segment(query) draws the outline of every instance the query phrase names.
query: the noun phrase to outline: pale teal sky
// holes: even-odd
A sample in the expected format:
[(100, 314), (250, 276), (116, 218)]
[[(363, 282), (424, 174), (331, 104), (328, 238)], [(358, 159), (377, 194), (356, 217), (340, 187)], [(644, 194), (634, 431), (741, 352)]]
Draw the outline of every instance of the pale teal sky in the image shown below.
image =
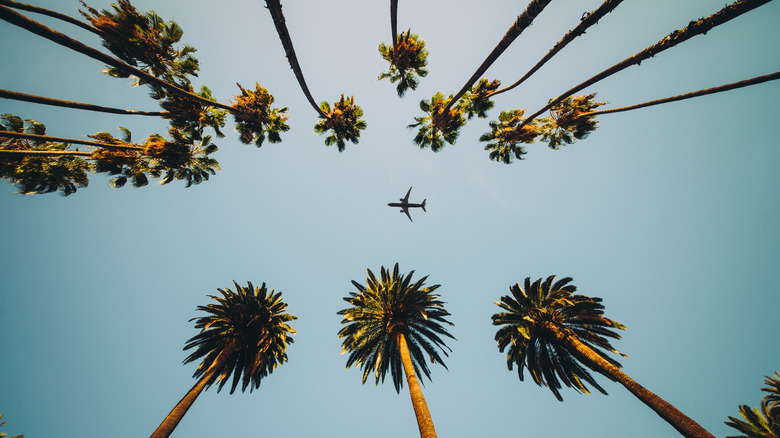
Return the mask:
[[(241, 146), (230, 119), (216, 156), (222, 168), (210, 181), (186, 189), (182, 183), (112, 190), (100, 174), (70, 198), (56, 195), (20, 196), (7, 182), (0, 183), (0, 411), (8, 422), (2, 431), (29, 437), (136, 437), (149, 435), (193, 383), (194, 364), (182, 366), (184, 342), (197, 332), (189, 320), (218, 288), (249, 281), (282, 291), (298, 332), (288, 360), (251, 393), (203, 392), (173, 436), (410, 437), (418, 433), (407, 391), (397, 395), (391, 385), (361, 385), (359, 369), (346, 370), (337, 335), (351, 280), (365, 281), (365, 270), (399, 263), (402, 271), (431, 276), (452, 315), (449, 370), (436, 366), (424, 390), (439, 436), (652, 437), (676, 436), (673, 429), (618, 384), (597, 377), (610, 395), (563, 392), (564, 402), (509, 370), (493, 339), (493, 302), (526, 277), (571, 276), (581, 293), (603, 297), (607, 316), (629, 326), (616, 347), (630, 357), (622, 361), (626, 373), (722, 438), (733, 431), (722, 424), (742, 404), (759, 405), (763, 376), (780, 369), (777, 271), (780, 259), (777, 109), (780, 85), (775, 82), (678, 103), (601, 117), (599, 129), (587, 139), (558, 151), (531, 144), (526, 160), (509, 165), (490, 162), (477, 137), (488, 130), (488, 120), (471, 120), (455, 144), (438, 153), (416, 148), (406, 127), (420, 112), (417, 104), (439, 90), (457, 92), (525, 7), (525, 2), (490, 0), (478, 4), (464, 0), (399, 2), (399, 29), (411, 28), (429, 44), (429, 75), (416, 91), (399, 100), (392, 84), (375, 80), (385, 66), (376, 49), (380, 42), (391, 42), (388, 3), (353, 0), (283, 2), (288, 26), (310, 88), (317, 102), (354, 94), (369, 124), (359, 143), (340, 153), (311, 131), (317, 117), (296, 84), (267, 10), (261, 0), (221, 2), (135, 0), (138, 9), (151, 9), (183, 26), (184, 41), (196, 47), (202, 70), (194, 85), (207, 84), (221, 102), (257, 81), (275, 95), (278, 106), (289, 106), (291, 130), (278, 145)], [(587, 89), (617, 107), (767, 74), (778, 70), (780, 4), (773, 2)], [(538, 109), (550, 98), (697, 19), (723, 8), (723, 0), (626, 1), (520, 87), (497, 97), (491, 120), (503, 109)], [(1, 21), (0, 88), (130, 109), (156, 109), (146, 90), (99, 74), (103, 65)], [(600, 0), (555, 0), (485, 75), (510, 84), (522, 75)], [(2, 100), (0, 110), (43, 122), (51, 135), (75, 138), (125, 125), (139, 139), (166, 129), (164, 121), (90, 113)], [(427, 199), (428, 213), (413, 211), (414, 223), (387, 205), (411, 187), (413, 200)], [(38, 16), (41, 21), (98, 48), (99, 42), (87, 32)], [(37, 0), (35, 4), (76, 16), (77, 1)]]

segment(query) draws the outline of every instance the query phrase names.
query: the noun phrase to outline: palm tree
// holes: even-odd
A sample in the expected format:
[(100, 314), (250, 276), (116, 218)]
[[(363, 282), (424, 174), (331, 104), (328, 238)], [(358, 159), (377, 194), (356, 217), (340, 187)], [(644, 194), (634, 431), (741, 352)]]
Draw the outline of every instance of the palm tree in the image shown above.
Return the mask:
[(690, 22), (688, 26), (680, 30), (676, 30), (657, 43), (597, 74), (553, 99), (543, 108), (527, 117), (523, 123), (528, 123), (565, 99), (581, 90), (630, 66), (639, 64), (643, 61), (667, 49), (675, 46), (697, 35), (704, 34), (713, 28), (767, 3), (772, 0), (739, 0), (708, 17)]
[(86, 103), (69, 101), (34, 95), (2, 89), (0, 89), (0, 98), (3, 98), (47, 105), (76, 109), (115, 114), (126, 115), (135, 115), (165, 117), (169, 112), (157, 112), (133, 110), (127, 110), (90, 104)]
[[(219, 169), (219, 162), (208, 156), (217, 150), (217, 146), (211, 143), (211, 136), (194, 136), (173, 128), (169, 129), (170, 141), (158, 134), (150, 135), (141, 145), (132, 143), (130, 130), (120, 127), (123, 132), (122, 138), (116, 138), (106, 132), (89, 135), (96, 141), (47, 136), (45, 125), (34, 120), (22, 120), (19, 116), (4, 114), (0, 123), (0, 178), (8, 180), (17, 186), (20, 193), (29, 194), (48, 193), (58, 191), (67, 196), (88, 185), (88, 172), (111, 174), (110, 185), (121, 188), (129, 181), (135, 188), (147, 185), (150, 177), (159, 178), (162, 185), (175, 180), (185, 180), (188, 187), (206, 180)], [(69, 150), (71, 144), (86, 145), (95, 149), (91, 151)]]
[(403, 385), (401, 371), (405, 374), (421, 437), (426, 438), (436, 437), (434, 426), (417, 377), (421, 372), (430, 380), (430, 371), (425, 359), (440, 363), (446, 368), (439, 351), (447, 357), (449, 348), (443, 341), (442, 336), (453, 338), (443, 325), (453, 325), (445, 318), (450, 315), (443, 307), (443, 302), (433, 293), (440, 285), (425, 287), (426, 276), (412, 283), (413, 271), (406, 275), (400, 275), (397, 262), (391, 272), (381, 267), (379, 280), (369, 269), (366, 286), (352, 281), (357, 290), (343, 299), (352, 306), (337, 313), (345, 318), (340, 322), (347, 325), (339, 331), (339, 338), (344, 338), (342, 353), (350, 352), (346, 367), (362, 367), (364, 384), (371, 373), (375, 373), (376, 385), (390, 372), (396, 390), (399, 394)]
[[(207, 86), (203, 86), (197, 94), (193, 89), (188, 76), (196, 74), (199, 67), (198, 60), (191, 56), (196, 48), (186, 45), (180, 51), (172, 46), (180, 41), (183, 31), (174, 21), (166, 22), (153, 12), (139, 13), (127, 0), (121, 0), (118, 6), (114, 4), (114, 11), (100, 11), (87, 7), (88, 12), (81, 12), (94, 26), (84, 25), (93, 29), (103, 38), (104, 45), (121, 59), (116, 59), (66, 36), (4, 6), (8, 2), (0, 3), (0, 18), (108, 65), (107, 73), (112, 76), (126, 78), (134, 75), (140, 84), (150, 84), (153, 89), (152, 97), (160, 101), (165, 111), (161, 116), (170, 119), (173, 128), (183, 130), (192, 135), (201, 135), (200, 130), (207, 126), (214, 129), (218, 138), (223, 136), (220, 129), (224, 125), (225, 111), (232, 113), (239, 123), (245, 123), (239, 128), (242, 133), (241, 139), (258, 144), (257, 139), (263, 137), (276, 138), (285, 124), (273, 123), (267, 127), (258, 120), (246, 124), (249, 118), (260, 115), (270, 120), (276, 120), (275, 114), (283, 113), (286, 109), (273, 109), (261, 105), (266, 101), (255, 99), (246, 100), (243, 93), (235, 98), (242, 104), (227, 105), (216, 101)], [(47, 14), (71, 22), (79, 20), (61, 18), (63, 14)], [(24, 7), (29, 10), (42, 13), (41, 8)], [(15, 7), (28, 6), (10, 2)], [(57, 104), (39, 100), (37, 103)], [(95, 109), (80, 105), (80, 109)], [(248, 132), (253, 127), (257, 132)], [(251, 103), (260, 106), (247, 106)]]
[(563, 384), (580, 392), (589, 393), (586, 382), (606, 395), (605, 390), (594, 380), (588, 370), (595, 371), (621, 384), (683, 435), (690, 438), (699, 437), (715, 438), (710, 433), (670, 404), (631, 379), (620, 370), (621, 365), (605, 353), (609, 352), (624, 355), (613, 348), (607, 338), (620, 339), (615, 330), (625, 330), (624, 324), (604, 317), (600, 298), (576, 294), (576, 287), (569, 283), (573, 280), (568, 277), (555, 281), (554, 275), (544, 280), (539, 279), (532, 283), (527, 277), (522, 288), (519, 284), (509, 287), (513, 296), (503, 296), (497, 304), (503, 311), (492, 316), (493, 325), (501, 326), (495, 336), (500, 353), (507, 349), (507, 365), (510, 371), (516, 364), (519, 379), (523, 381), (523, 369), (527, 368), (536, 384), (549, 387), (558, 400), (562, 400), (559, 390)]
[(235, 292), (227, 288), (218, 290), (222, 296), (210, 296), (218, 303), (205, 306), (198, 306), (197, 310), (206, 312), (207, 316), (192, 319), (200, 333), (188, 340), (183, 350), (195, 349), (183, 362), (202, 361), (193, 375), (198, 381), (173, 409), (150, 437), (155, 438), (168, 437), (201, 392), (216, 383), (218, 393), (232, 376), (231, 395), (241, 381), (241, 391), (258, 389), (262, 379), (273, 372), (275, 368), (287, 361), (286, 348), (294, 340), (290, 337), (296, 331), (286, 323), (298, 318), (284, 312), (288, 305), (282, 301), (281, 292), (268, 291), (264, 282), (260, 288), (253, 286), (250, 281), (246, 287), (239, 286), (234, 280)]
[(366, 128), (366, 122), (361, 119), (363, 112), (360, 106), (354, 105), (354, 98), (345, 99), (343, 93), (340, 100), (335, 103), (332, 108), (328, 102), (324, 101), (317, 105), (307, 86), (288, 31), (280, 0), (264, 0), (270, 13), (290, 66), (306, 98), (322, 120), (315, 125), (315, 132), (322, 133), (332, 130), (333, 134), (325, 139), (326, 145), (338, 144), (340, 153), (344, 150), (344, 139), (349, 140), (356, 144), (360, 136), (360, 131)]
[(389, 62), (389, 70), (380, 74), (378, 80), (389, 78), (391, 83), (399, 82), (396, 88), (399, 97), (403, 97), (407, 89), (415, 90), (419, 82), (416, 76), (425, 77), (428, 73), (426, 68), (428, 52), (425, 48), (425, 42), (416, 34), (412, 34), (410, 30), (399, 35), (397, 31), (397, 18), (398, 0), (390, 0), (391, 27), (393, 42), (391, 47), (381, 42), (379, 49), (382, 58)]
[(744, 435), (730, 436), (726, 438), (780, 438), (780, 373), (775, 372), (775, 377), (765, 376), (765, 383), (769, 386), (761, 390), (769, 393), (762, 400), (760, 409), (756, 408), (751, 408), (746, 405), (740, 405), (739, 409), (742, 419), (729, 416), (729, 420), (725, 424), (736, 429)]
[(482, 135), (479, 140), (488, 142), (484, 149), (491, 152), (489, 156), (491, 160), (503, 162), (506, 164), (510, 164), (514, 158), (521, 160), (526, 153), (525, 149), (523, 145), (535, 142), (541, 131), (537, 123), (527, 124), (520, 129), (515, 129), (522, 121), (525, 110), (519, 109), (514, 110), (500, 112), (498, 121), (491, 121), (489, 124), (491, 131)]
[[(441, 150), (445, 141), (453, 145), (459, 134), (460, 128), (465, 125), (465, 120), (462, 120), (464, 112), (468, 112), (469, 118), (476, 113), (481, 117), (486, 116), (484, 110), (492, 107), (493, 103), (487, 100), (489, 93), (495, 91), (500, 83), (496, 81), (488, 81), (484, 79), (472, 90), (473, 85), (478, 82), (482, 75), (522, 32), (526, 28), (531, 25), (536, 16), (549, 4), (551, 0), (532, 0), (492, 51), (458, 93), (444, 101), (442, 92), (435, 93), (430, 102), (422, 100), (419, 107), (427, 114), (422, 117), (415, 117), (416, 123), (407, 126), (410, 128), (419, 127), (414, 142), (422, 148), (429, 146), (435, 151)], [(465, 106), (459, 100), (470, 91), (475, 97), (468, 99)], [(471, 108), (476, 103), (479, 108)], [(443, 106), (437, 102), (444, 102)]]

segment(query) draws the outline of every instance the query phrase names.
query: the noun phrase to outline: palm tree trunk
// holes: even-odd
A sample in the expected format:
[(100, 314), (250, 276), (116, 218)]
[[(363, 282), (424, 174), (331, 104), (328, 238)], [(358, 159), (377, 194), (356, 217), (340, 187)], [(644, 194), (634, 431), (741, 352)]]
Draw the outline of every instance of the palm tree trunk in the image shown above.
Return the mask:
[(411, 399), (415, 413), (420, 433), (421, 438), (435, 438), (437, 437), (432, 419), (418, 379), (416, 375), (409, 351), (405, 336), (401, 333), (397, 333), (396, 338), (409, 389)]
[[(98, 112), (127, 115), (159, 116), (163, 117), (169, 113), (166, 112), (151, 112), (145, 111), (127, 110), (101, 106), (78, 102), (69, 101), (27, 94), (3, 89), (0, 89), (0, 98), (4, 98), (48, 105), (93, 111)], [(0, 0), (1, 2), (7, 0)]]
[(0, 19), (23, 28), (38, 35), (123, 71), (131, 75), (136, 76), (150, 83), (161, 87), (170, 92), (209, 107), (217, 107), (232, 112), (236, 112), (233, 107), (209, 100), (187, 91), (134, 67), (71, 38), (23, 15), (18, 13), (7, 7), (0, 5)]
[(328, 118), (326, 114), (319, 107), (312, 96), (307, 86), (295, 52), (293, 44), (286, 26), (286, 21), (284, 17), (280, 0), (265, 0), (268, 9), (272, 17), (276, 29), (290, 65), (301, 88), (306, 98), (321, 118)]
[(520, 79), (511, 85), (488, 94), (488, 97), (496, 95), (510, 90), (518, 86), (526, 80), (539, 69), (556, 54), (577, 37), (583, 35), (588, 28), (596, 23), (608, 13), (615, 9), (623, 0), (605, 0), (601, 6), (592, 12), (583, 17), (578, 25), (563, 37), (549, 52)]
[(632, 65), (639, 65), (642, 61), (654, 56), (662, 51), (675, 46), (697, 35), (703, 34), (715, 27), (769, 2), (770, 0), (739, 0), (714, 14), (709, 17), (690, 22), (688, 26), (680, 30), (676, 30), (655, 44), (607, 69), (562, 94), (535, 113), (527, 117), (516, 129), (519, 129), (568, 97), (581, 90)]
[(102, 37), (102, 33), (97, 29), (88, 24), (67, 15), (63, 14), (47, 9), (10, 0), (0, 0), (0, 5), (4, 5), (13, 8), (41, 14), (49, 16), (75, 25), (98, 35)]
[(617, 367), (605, 359), (595, 351), (583, 343), (575, 336), (567, 335), (556, 326), (550, 323), (544, 326), (549, 331), (571, 351), (601, 373), (620, 383), (640, 400), (649, 407), (685, 437), (690, 438), (715, 438), (707, 430), (660, 397), (645, 388), (630, 378)]
[(93, 154), (89, 152), (77, 151), (57, 151), (35, 150), (6, 150), (0, 149), (0, 156), (4, 155), (9, 156), (17, 155), (26, 156), (80, 156), (87, 157)]
[(395, 58), (398, 50), (397, 25), (397, 20), (398, 0), (390, 0), (390, 10), (391, 26), (391, 30), (393, 38), (393, 52)]
[(91, 146), (108, 149), (139, 150), (143, 150), (143, 147), (137, 146), (122, 145), (100, 142), (51, 136), (25, 133), (10, 131), (4, 131), (0, 130), (0, 137), (32, 140), (44, 142), (56, 142), (72, 144), (79, 144)]
[(590, 112), (581, 114), (580, 117), (585, 117), (606, 114), (628, 111), (666, 103), (693, 98), (696, 97), (740, 88), (773, 80), (780, 79), (780, 71), (770, 74), (728, 84), (679, 95), (669, 97), (646, 102), (634, 105), (624, 107), (600, 110)]
[(149, 438), (167, 438), (172, 433), (188, 410), (206, 386), (210, 385), (214, 379), (217, 371), (237, 348), (234, 342), (225, 347), (219, 354), (211, 366), (177, 404), (153, 433)]
[(447, 114), (451, 108), (482, 76), (485, 72), (509, 46), (527, 27), (531, 25), (536, 17), (552, 0), (532, 0), (524, 11), (517, 19), (504, 36), (463, 87), (449, 102), (442, 112), (442, 114)]

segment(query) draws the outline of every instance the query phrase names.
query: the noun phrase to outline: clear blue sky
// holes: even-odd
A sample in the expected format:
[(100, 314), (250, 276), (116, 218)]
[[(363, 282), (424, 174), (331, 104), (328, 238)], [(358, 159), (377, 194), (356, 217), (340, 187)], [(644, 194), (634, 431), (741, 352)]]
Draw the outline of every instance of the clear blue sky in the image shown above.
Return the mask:
[[(628, 355), (623, 371), (721, 437), (733, 432), (722, 423), (740, 404), (759, 405), (763, 376), (780, 369), (777, 271), (780, 259), (777, 105), (779, 82), (601, 118), (599, 129), (588, 138), (558, 151), (531, 144), (526, 160), (509, 165), (490, 162), (477, 137), (488, 130), (487, 120), (471, 120), (455, 144), (438, 153), (417, 149), (406, 126), (419, 114), (418, 102), (441, 90), (452, 94), (461, 87), (525, 7), (525, 2), (446, 0), (399, 3), (399, 30), (410, 28), (428, 42), (430, 74), (416, 91), (399, 100), (391, 83), (375, 79), (385, 67), (376, 45), (390, 41), (389, 2), (350, 0), (284, 2), (288, 26), (309, 86), (317, 102), (354, 94), (369, 124), (359, 143), (340, 153), (311, 131), (316, 119), (288, 65), (269, 14), (262, 1), (136, 0), (133, 4), (179, 22), (202, 64), (196, 87), (206, 83), (221, 102), (257, 81), (274, 93), (278, 106), (289, 106), (291, 129), (277, 145), (241, 146), (230, 121), (216, 157), (223, 169), (208, 182), (186, 189), (182, 183), (112, 190), (101, 175), (68, 199), (55, 195), (20, 196), (10, 184), (0, 183), (0, 405), (6, 432), (34, 437), (139, 437), (149, 435), (194, 382), (195, 364), (182, 365), (184, 343), (197, 332), (189, 320), (218, 288), (249, 281), (282, 291), (298, 331), (288, 359), (252, 393), (203, 392), (173, 436), (410, 437), (418, 433), (407, 391), (397, 395), (391, 385), (361, 385), (360, 370), (346, 370), (337, 335), (351, 280), (365, 281), (365, 270), (398, 263), (437, 284), (454, 323), (448, 370), (437, 366), (424, 390), (439, 436), (652, 437), (676, 436), (673, 429), (618, 384), (599, 378), (609, 395), (563, 392), (565, 402), (508, 370), (493, 340), (493, 302), (526, 277), (572, 276), (581, 293), (603, 297), (607, 316), (629, 326), (617, 348)], [(617, 107), (778, 71), (780, 3), (773, 2), (587, 89)], [(562, 52), (523, 86), (497, 97), (491, 120), (504, 108), (538, 109), (550, 98), (684, 26), (723, 7), (723, 0), (627, 1)], [(0, 88), (131, 109), (157, 109), (145, 90), (99, 74), (102, 65), (2, 21), (1, 30)], [(518, 79), (600, 0), (555, 0), (485, 75), (508, 84)], [(137, 139), (166, 130), (164, 121), (75, 111), (1, 100), (0, 111), (44, 122), (52, 136), (79, 137), (125, 125)], [(387, 205), (412, 187), (412, 201), (428, 200), (428, 213), (413, 211), (414, 223)], [(96, 47), (100, 44), (91, 34), (43, 17), (36, 18)], [(76, 16), (77, 1), (38, 0), (34, 3)]]

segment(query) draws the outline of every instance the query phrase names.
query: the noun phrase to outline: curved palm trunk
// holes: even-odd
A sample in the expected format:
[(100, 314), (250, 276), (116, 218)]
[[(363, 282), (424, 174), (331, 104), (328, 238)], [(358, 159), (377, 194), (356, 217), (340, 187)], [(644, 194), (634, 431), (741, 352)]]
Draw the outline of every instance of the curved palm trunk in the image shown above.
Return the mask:
[(575, 336), (567, 335), (555, 325), (548, 322), (545, 327), (551, 334), (570, 350), (601, 373), (617, 381), (666, 421), (685, 437), (690, 438), (715, 438), (700, 425), (660, 397), (645, 388), (630, 378), (617, 367), (605, 359), (595, 351), (583, 343)]
[(517, 19), (504, 36), (463, 87), (449, 102), (447, 106), (443, 109), (442, 114), (447, 114), (453, 105), (481, 78), (484, 73), (522, 32), (530, 25), (536, 17), (552, 0), (532, 0), (524, 11)]
[(399, 351), (406, 377), (411, 399), (415, 413), (420, 433), (421, 438), (435, 438), (437, 437), (432, 419), (418, 379), (416, 375), (409, 351), (405, 336), (401, 333), (396, 334), (396, 340), (399, 347)]
[(0, 137), (10, 138), (25, 139), (46, 142), (56, 142), (72, 144), (79, 144), (91, 146), (108, 149), (139, 150), (143, 150), (143, 147), (137, 146), (122, 145), (100, 142), (51, 136), (25, 133), (10, 131), (0, 131)]
[(153, 112), (145, 111), (127, 110), (84, 103), (57, 99), (34, 95), (27, 94), (8, 90), (0, 89), (0, 98), (4, 98), (35, 103), (47, 105), (63, 107), (99, 112), (126, 115), (158, 116), (162, 117), (168, 114), (167, 112)]
[(577, 37), (583, 35), (588, 28), (595, 24), (608, 13), (615, 9), (623, 0), (605, 0), (601, 6), (592, 12), (583, 17), (578, 25), (568, 33), (535, 65), (521, 78), (511, 85), (488, 94), (488, 97), (508, 91), (518, 86), (526, 80), (539, 69), (556, 54)]
[(195, 94), (191, 93), (121, 61), (84, 44), (27, 17), (14, 11), (8, 7), (0, 5), (0, 19), (4, 20), (50, 40), (54, 42), (121, 70), (131, 75), (141, 78), (147, 82), (161, 87), (170, 92), (209, 107), (217, 107), (233, 113), (236, 111), (233, 107), (209, 100)]
[(172, 433), (188, 410), (206, 386), (210, 384), (214, 378), (217, 371), (237, 348), (235, 342), (228, 345), (218, 356), (211, 366), (177, 404), (153, 433), (149, 438), (167, 438)]
[(527, 117), (516, 129), (519, 129), (568, 97), (581, 90), (630, 66), (639, 64), (643, 61), (663, 51), (687, 40), (697, 35), (703, 34), (715, 27), (769, 2), (770, 0), (741, 0), (729, 5), (709, 17), (690, 22), (688, 26), (680, 30), (676, 30), (655, 44), (599, 73), (582, 83), (565, 92), (535, 113)]
[(286, 21), (282, 11), (280, 0), (265, 0), (266, 5), (272, 17), (273, 21), (289, 63), (304, 94), (311, 105), (321, 117), (327, 119), (328, 117), (320, 108), (315, 101), (310, 92), (304, 78), (288, 31), (286, 25)]
[(600, 110), (590, 112), (581, 114), (580, 117), (584, 117), (628, 111), (666, 103), (693, 98), (696, 97), (740, 88), (773, 80), (780, 79), (780, 71), (774, 73), (749, 79), (720, 86), (710, 88), (688, 93), (650, 101), (634, 105), (624, 107)]
[(98, 35), (102, 37), (102, 33), (97, 29), (88, 24), (67, 15), (63, 14), (47, 9), (10, 0), (0, 0), (0, 5), (3, 5), (17, 9), (24, 10), (45, 15), (73, 24)]

